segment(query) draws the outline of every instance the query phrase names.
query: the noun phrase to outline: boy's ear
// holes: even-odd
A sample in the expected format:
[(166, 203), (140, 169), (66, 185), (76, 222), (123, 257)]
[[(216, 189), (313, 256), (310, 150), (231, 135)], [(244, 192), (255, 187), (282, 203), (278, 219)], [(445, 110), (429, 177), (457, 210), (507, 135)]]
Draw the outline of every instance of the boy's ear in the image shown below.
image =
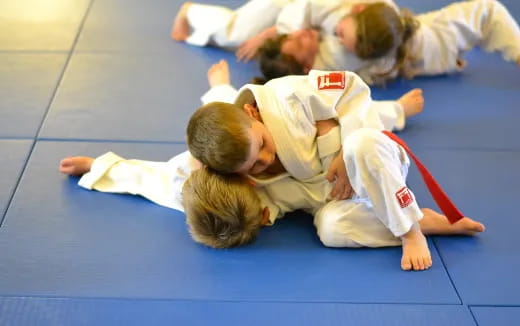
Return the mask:
[(264, 226), (268, 225), (270, 224), (269, 215), (270, 217), (270, 212), (268, 207), (265, 207), (262, 212), (262, 216), (261, 225)]
[(258, 121), (261, 121), (260, 115), (257, 108), (250, 104), (246, 103), (243, 108), (244, 112), (252, 118)]

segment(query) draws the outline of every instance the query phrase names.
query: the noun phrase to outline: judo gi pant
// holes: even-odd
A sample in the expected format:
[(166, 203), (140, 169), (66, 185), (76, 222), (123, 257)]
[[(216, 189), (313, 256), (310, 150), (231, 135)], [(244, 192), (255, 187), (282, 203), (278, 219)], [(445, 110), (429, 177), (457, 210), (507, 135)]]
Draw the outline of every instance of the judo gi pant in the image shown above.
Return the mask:
[(224, 48), (233, 49), (237, 48), (240, 44), (275, 24), (279, 13), (285, 4), (292, 0), (252, 0), (235, 10), (220, 6), (199, 4), (194, 3), (188, 8), (187, 17), (191, 32), (186, 42), (198, 46), (212, 45)]
[(434, 74), (454, 71), (462, 69), (456, 64), (462, 53), (478, 46), (489, 52), (500, 51), (506, 61), (516, 61), (520, 56), (520, 29), (517, 23), (505, 7), (499, 2), (495, 0), (472, 0), (454, 3), (436, 11), (416, 16), (421, 25), (422, 40), (421, 45), (422, 50), (416, 49), (411, 51), (422, 53), (423, 62), (418, 65), (423, 65), (422, 69), (418, 67), (419, 74), (423, 69), (425, 74)]
[(314, 222), (320, 239), (324, 245), (331, 247), (371, 247), (396, 246), (401, 244), (400, 237), (409, 231), (413, 224), (418, 222), (423, 216), (412, 192), (406, 186), (406, 178), (410, 162), (403, 148), (378, 130), (365, 128), (355, 131), (344, 140), (343, 145), (344, 159), (351, 184), (356, 194), (353, 199), (329, 202), (316, 211)]

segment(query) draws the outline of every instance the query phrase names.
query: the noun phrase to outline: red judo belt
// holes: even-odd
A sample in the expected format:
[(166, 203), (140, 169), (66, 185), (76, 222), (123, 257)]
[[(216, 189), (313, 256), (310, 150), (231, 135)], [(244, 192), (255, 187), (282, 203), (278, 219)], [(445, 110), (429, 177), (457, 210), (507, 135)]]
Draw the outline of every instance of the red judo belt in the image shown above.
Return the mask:
[(452, 224), (465, 217), (449, 198), (424, 165), (413, 153), (404, 141), (389, 131), (381, 131), (387, 136), (404, 148), (408, 154), (414, 161), (423, 179), (433, 198), (441, 210), (446, 216), (450, 222)]

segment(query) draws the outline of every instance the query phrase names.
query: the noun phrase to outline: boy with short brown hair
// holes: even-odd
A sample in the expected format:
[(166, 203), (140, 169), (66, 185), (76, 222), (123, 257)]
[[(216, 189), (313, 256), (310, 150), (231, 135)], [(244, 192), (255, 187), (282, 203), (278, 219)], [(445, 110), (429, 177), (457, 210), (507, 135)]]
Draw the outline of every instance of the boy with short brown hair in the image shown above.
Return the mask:
[(265, 224), (269, 216), (269, 212), (262, 204), (253, 187), (243, 177), (236, 175), (222, 175), (213, 173), (206, 168), (201, 168), (191, 174), (184, 184), (182, 191), (183, 204), (191, 236), (195, 241), (214, 248), (226, 248), (244, 245), (254, 240), (262, 224)]

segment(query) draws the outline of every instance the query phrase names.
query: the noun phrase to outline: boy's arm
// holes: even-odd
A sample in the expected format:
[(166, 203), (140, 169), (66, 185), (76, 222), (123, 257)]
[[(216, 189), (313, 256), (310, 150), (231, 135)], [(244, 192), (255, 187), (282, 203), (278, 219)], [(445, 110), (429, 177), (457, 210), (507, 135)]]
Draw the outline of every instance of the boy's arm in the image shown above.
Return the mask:
[(191, 172), (199, 167), (198, 163), (187, 151), (176, 156), (167, 162), (156, 162), (137, 160), (127, 160), (111, 152), (105, 154), (97, 158), (92, 165), (90, 172), (83, 175), (78, 184), (85, 188), (102, 192), (125, 193), (142, 196), (159, 205), (183, 211), (181, 193), (184, 182), (189, 176)]
[(305, 88), (297, 91), (305, 97), (299, 100), (306, 106), (306, 110), (310, 111), (315, 121), (333, 118), (337, 119), (341, 128), (341, 138), (343, 142), (350, 133), (360, 128), (373, 128), (381, 130), (386, 129), (378, 113), (373, 109), (371, 95), (369, 87), (363, 82), (359, 76), (352, 72), (346, 71), (326, 71), (312, 70), (309, 74), (306, 80)]
[(406, 119), (404, 110), (402, 104), (398, 101), (372, 101), (371, 108), (378, 114), (381, 121), (385, 130), (390, 131), (398, 131), (403, 130), (406, 124)]
[[(280, 218), (285, 214), (295, 210), (302, 209), (312, 213), (324, 204), (331, 199), (331, 191), (334, 187), (334, 183), (329, 183), (326, 178), (327, 171), (332, 161), (337, 157), (341, 147), (339, 128), (337, 127), (337, 123), (332, 123), (327, 120), (318, 122), (317, 127), (319, 135), (317, 139), (318, 152), (323, 166), (324, 171), (320, 174), (303, 182), (291, 177), (281, 178), (271, 183), (264, 186), (264, 194), (259, 196), (265, 204), (269, 207), (271, 215), (269, 220), (273, 223), (276, 218)], [(286, 196), (289, 192), (292, 196)], [(267, 200), (263, 198), (267, 196)]]
[(278, 34), (276, 26), (271, 26), (258, 34), (252, 37), (246, 41), (241, 44), (236, 52), (236, 54), (238, 61), (242, 61), (247, 62), (254, 58), (257, 53), (259, 48), (269, 39), (276, 38)]
[(324, 173), (326, 174), (326, 178), (329, 182), (334, 183), (330, 196), (338, 200), (349, 199), (353, 194), (352, 190), (342, 155), (340, 131), (338, 122), (334, 119), (316, 121), (317, 137), (317, 147)]

